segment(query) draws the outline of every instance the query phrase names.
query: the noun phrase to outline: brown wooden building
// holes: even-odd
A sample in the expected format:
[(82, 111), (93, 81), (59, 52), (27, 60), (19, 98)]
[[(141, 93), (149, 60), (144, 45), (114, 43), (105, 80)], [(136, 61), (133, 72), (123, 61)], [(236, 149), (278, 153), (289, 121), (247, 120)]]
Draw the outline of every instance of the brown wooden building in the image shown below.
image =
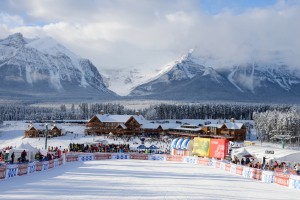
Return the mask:
[(170, 128), (169, 127), (168, 133), (169, 135), (173, 135), (178, 137), (182, 136), (183, 137), (188, 137), (190, 138), (197, 137), (204, 134), (204, 131), (203, 131), (201, 126), (195, 125), (185, 124), (183, 124), (178, 126)]
[(55, 137), (62, 136), (62, 129), (58, 127), (58, 126), (54, 124), (55, 125), (51, 125), (50, 129), (48, 131), (48, 137)]
[(34, 127), (32, 123), (28, 125), (28, 127), (24, 132), (24, 137), (28, 137), (26, 138), (33, 137), (38, 137), (39, 135), (39, 130)]
[(246, 135), (247, 131), (246, 126), (242, 123), (236, 123), (233, 118), (232, 120), (231, 118), (230, 122), (221, 124), (213, 124), (205, 125), (202, 129), (203, 131), (207, 133), (207, 135), (211, 135), (213, 137), (219, 137), (226, 138), (232, 141), (243, 141), (246, 139)]
[(98, 135), (105, 134), (109, 134), (111, 133), (115, 135), (129, 135), (140, 134), (146, 131), (149, 131), (146, 125), (146, 124), (150, 123), (141, 115), (118, 115), (102, 114), (98, 114), (100, 115), (95, 115), (91, 118), (87, 124), (87, 129), (86, 127), (85, 133), (89, 135), (94, 134)]
[[(24, 132), (24, 137), (28, 137), (26, 138), (33, 137), (45, 137), (46, 133), (46, 130), (44, 129), (37, 129), (31, 122), (28, 126), (28, 127)], [(61, 129), (57, 126), (54, 124), (49, 128), (48, 133), (48, 137), (53, 137), (62, 136), (62, 129)]]
[(85, 134), (90, 135), (106, 135), (110, 134), (117, 135), (147, 135), (158, 136), (163, 134), (166, 135), (182, 136), (191, 138), (201, 136), (199, 137), (222, 138), (226, 138), (232, 141), (241, 141), (245, 140), (246, 136), (246, 126), (242, 123), (235, 123), (233, 119), (228, 123), (216, 124), (211, 124), (202, 126), (198, 124), (199, 125), (181, 124), (179, 125), (175, 123), (151, 123), (142, 116), (140, 115), (120, 115), (100, 114), (92, 117), (88, 122), (85, 130)]

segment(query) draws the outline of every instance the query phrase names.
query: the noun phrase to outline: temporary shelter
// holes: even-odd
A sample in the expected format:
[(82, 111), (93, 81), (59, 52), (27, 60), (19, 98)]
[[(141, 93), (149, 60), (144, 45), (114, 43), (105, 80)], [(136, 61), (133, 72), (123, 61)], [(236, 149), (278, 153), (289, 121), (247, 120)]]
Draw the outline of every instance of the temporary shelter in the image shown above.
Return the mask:
[(20, 156), (21, 158), (21, 153), (25, 150), (27, 154), (26, 159), (30, 161), (33, 161), (35, 158), (35, 154), (39, 151), (38, 149), (33, 147), (28, 143), (26, 144), (22, 143), (22, 144), (15, 148), (9, 150), (8, 153), (9, 153), (8, 156), (9, 161), (11, 157), (11, 155), (14, 151), (15, 157), (15, 162), (17, 162), (17, 160)]
[(142, 144), (138, 146), (137, 149), (146, 149), (148, 148), (144, 145)]
[(248, 152), (255, 157), (261, 162), (264, 156), (267, 160), (275, 160), (283, 162), (300, 162), (300, 151), (287, 149), (274, 148), (268, 147), (252, 146), (248, 146), (246, 147), (245, 147)]
[(287, 149), (282, 149), (278, 148), (266, 147), (256, 146), (251, 146), (243, 147), (241, 148), (232, 150), (232, 157), (233, 159), (235, 155), (239, 158), (248, 156), (246, 155), (251, 155), (254, 157), (259, 161), (262, 162), (264, 156), (268, 161), (273, 160), (275, 160), (283, 162), (300, 162), (300, 151)]
[(242, 157), (248, 157), (252, 155), (245, 149), (247, 148), (241, 147), (243, 148), (234, 149), (232, 150), (231, 155), (232, 160), (234, 160), (235, 157), (237, 157), (240, 161)]
[(193, 145), (193, 140), (181, 138), (175, 138), (171, 143), (171, 155), (179, 155), (190, 156), (192, 151)]
[(152, 144), (152, 145), (148, 148), (152, 150), (155, 149), (160, 149), (158, 147)]

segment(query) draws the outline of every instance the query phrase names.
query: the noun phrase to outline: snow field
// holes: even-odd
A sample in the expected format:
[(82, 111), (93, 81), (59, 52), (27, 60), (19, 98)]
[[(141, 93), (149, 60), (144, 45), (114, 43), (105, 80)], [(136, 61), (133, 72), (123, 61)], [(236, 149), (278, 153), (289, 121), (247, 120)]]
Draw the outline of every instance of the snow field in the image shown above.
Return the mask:
[(256, 199), (262, 200), (273, 199), (299, 199), (300, 195), (300, 191), (287, 188), (273, 184), (268, 184), (228, 173), (217, 169), (206, 166), (173, 162), (134, 160), (100, 160), (98, 161), (76, 162), (66, 164), (57, 168), (51, 169), (46, 172), (42, 173), (37, 172), (26, 176), (7, 179), (0, 182), (0, 199), (26, 199), (30, 200), (51, 199), (70, 199), (74, 200), (79, 199), (215, 199), (237, 199), (241, 200)]

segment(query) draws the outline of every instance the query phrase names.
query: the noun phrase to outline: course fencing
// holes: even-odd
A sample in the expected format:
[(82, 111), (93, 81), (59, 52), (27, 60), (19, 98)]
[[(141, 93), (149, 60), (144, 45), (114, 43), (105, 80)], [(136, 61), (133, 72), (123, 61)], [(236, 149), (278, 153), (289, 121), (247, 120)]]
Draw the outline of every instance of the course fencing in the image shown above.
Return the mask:
[(281, 172), (271, 171), (267, 171), (240, 165), (229, 163), (225, 161), (208, 158), (188, 156), (174, 155), (152, 154), (142, 154), (120, 153), (68, 153), (62, 157), (64, 158), (55, 159), (50, 161), (38, 162), (39, 161), (23, 164), (9, 164), (0, 166), (0, 180), (9, 179), (18, 176), (26, 175), (34, 173), (38, 171), (46, 171), (50, 169), (58, 167), (68, 162), (70, 162), (100, 160), (114, 159), (115, 160), (143, 160), (181, 162), (196, 165), (203, 165), (226, 171), (226, 172), (242, 176), (246, 178), (252, 179), (266, 183), (272, 183), (277, 184), (282, 186), (300, 190), (300, 176), (292, 174), (285, 174)]
[(45, 171), (49, 169), (58, 167), (64, 163), (63, 158), (58, 158), (60, 159), (56, 159), (48, 161), (41, 162), (37, 161), (32, 162), (28, 163), (12, 164), (4, 164), (0, 166), (0, 180), (3, 180), (12, 178), (17, 176), (21, 176), (28, 175), (34, 173), (38, 171)]

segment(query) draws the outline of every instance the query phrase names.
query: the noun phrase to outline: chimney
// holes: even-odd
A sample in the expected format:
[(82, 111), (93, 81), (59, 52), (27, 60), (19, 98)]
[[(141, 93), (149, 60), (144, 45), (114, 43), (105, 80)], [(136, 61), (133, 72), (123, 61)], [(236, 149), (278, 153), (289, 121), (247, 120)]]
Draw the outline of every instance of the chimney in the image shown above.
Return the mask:
[(231, 117), (230, 122), (234, 123), (236, 121), (234, 120), (236, 119), (232, 118)]
[(104, 115), (104, 111), (102, 109), (100, 112), (101, 115)]
[(138, 110), (136, 110), (135, 113), (135, 115), (139, 115), (140, 114)]

